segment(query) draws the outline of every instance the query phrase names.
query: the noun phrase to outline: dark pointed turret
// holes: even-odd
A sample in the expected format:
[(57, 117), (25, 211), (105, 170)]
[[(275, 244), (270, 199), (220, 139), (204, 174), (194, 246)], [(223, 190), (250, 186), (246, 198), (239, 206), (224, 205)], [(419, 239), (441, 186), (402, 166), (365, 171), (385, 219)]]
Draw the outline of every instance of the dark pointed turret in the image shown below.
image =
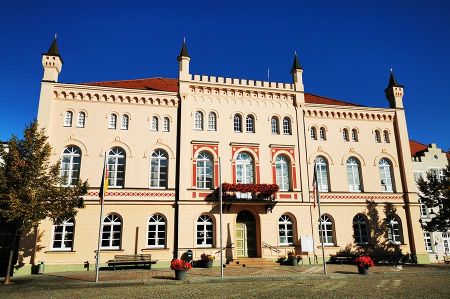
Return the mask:
[(292, 65), (291, 72), (292, 73), (296, 70), (303, 70), (300, 64), (297, 53), (295, 51), (294, 56), (294, 60)]
[(386, 98), (388, 99), (390, 108), (403, 108), (403, 107), (404, 86), (400, 84), (399, 84), (395, 77), (392, 69), (390, 69), (390, 74), (389, 81), (388, 85), (384, 91), (385, 91)]
[(182, 46), (179, 57), (177, 58), (186, 57), (190, 58), (186, 44), (186, 41), (184, 37), (183, 41)]
[(42, 55), (55, 56), (62, 58), (61, 57), (61, 55), (60, 55), (58, 46), (57, 41), (57, 36), (55, 33), (54, 39), (50, 47), (47, 52)]
[(42, 65), (44, 69), (44, 73), (42, 81), (53, 82), (58, 82), (58, 77), (61, 71), (63, 63), (62, 57), (60, 55), (57, 43), (57, 36), (55, 33), (54, 39), (50, 47), (47, 52), (42, 54)]
[(395, 77), (392, 69), (390, 69), (390, 74), (389, 81), (388, 85), (386, 89), (388, 89), (394, 87), (399, 87), (404, 88), (404, 86), (399, 84)]

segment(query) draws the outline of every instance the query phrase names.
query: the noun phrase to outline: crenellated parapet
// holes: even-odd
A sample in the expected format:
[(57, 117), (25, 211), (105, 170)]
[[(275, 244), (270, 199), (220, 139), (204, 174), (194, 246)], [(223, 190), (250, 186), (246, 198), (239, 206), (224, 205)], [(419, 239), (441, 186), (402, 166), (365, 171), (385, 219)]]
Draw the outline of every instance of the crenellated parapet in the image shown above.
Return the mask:
[(394, 118), (395, 112), (387, 112), (386, 109), (378, 109), (374, 110), (373, 108), (369, 109), (365, 109), (362, 107), (358, 107), (347, 106), (343, 107), (333, 107), (333, 109), (328, 109), (324, 107), (305, 108), (305, 117), (322, 118), (351, 119), (356, 120), (382, 121), (391, 122), (395, 119)]

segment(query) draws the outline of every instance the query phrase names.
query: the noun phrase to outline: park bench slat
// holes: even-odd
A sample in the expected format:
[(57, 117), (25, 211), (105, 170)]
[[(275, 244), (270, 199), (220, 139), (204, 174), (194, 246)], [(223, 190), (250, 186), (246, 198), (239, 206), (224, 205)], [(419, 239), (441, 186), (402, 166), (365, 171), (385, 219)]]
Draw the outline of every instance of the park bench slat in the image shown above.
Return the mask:
[(151, 254), (140, 254), (136, 255), (115, 255), (113, 260), (109, 260), (107, 263), (109, 267), (113, 266), (113, 270), (115, 270), (115, 266), (122, 265), (149, 265), (150, 270), (152, 264), (156, 264), (157, 261), (151, 259)]

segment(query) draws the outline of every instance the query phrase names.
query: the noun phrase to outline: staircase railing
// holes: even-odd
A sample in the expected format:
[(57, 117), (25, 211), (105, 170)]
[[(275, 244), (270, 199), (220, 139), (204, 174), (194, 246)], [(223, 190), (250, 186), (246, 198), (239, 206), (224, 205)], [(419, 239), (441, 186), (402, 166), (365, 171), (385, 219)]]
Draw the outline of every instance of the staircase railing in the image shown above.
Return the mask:
[(277, 253), (281, 253), (281, 251), (275, 247), (267, 243), (263, 242), (262, 241), (262, 245), (264, 248), (268, 248), (273, 251)]
[[(226, 249), (235, 248), (233, 247), (234, 243), (232, 243), (228, 245), (227, 246), (222, 248), (222, 250)], [(220, 253), (220, 252), (220, 250), (215, 253), (216, 254)]]

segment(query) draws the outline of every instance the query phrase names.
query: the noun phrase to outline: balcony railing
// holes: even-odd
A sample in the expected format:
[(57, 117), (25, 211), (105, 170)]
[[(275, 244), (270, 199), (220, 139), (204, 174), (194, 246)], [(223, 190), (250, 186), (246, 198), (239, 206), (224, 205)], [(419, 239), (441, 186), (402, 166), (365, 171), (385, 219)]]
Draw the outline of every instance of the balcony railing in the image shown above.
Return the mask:
[(275, 200), (275, 194), (279, 189), (278, 185), (274, 184), (235, 184), (223, 183), (222, 186), (223, 199), (228, 200), (254, 200), (271, 201)]

